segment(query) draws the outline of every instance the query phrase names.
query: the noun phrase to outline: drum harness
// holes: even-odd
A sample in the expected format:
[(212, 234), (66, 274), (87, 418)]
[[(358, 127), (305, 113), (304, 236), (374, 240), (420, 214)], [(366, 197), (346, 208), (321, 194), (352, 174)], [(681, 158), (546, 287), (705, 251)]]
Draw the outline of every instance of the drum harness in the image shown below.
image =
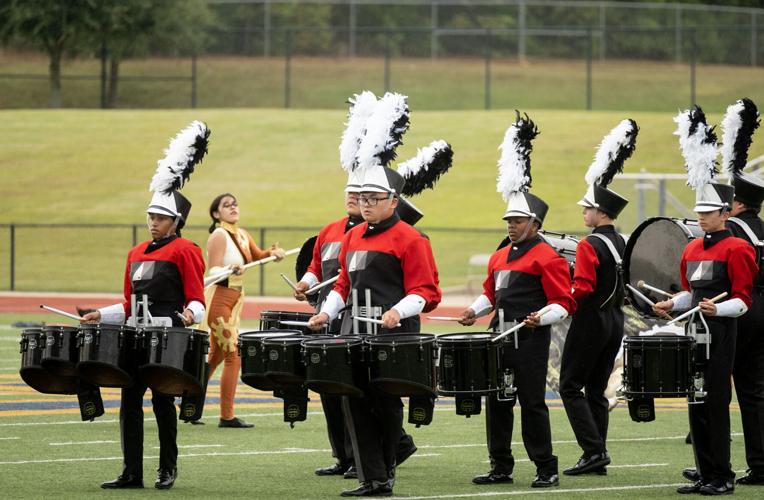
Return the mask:
[[(143, 294), (139, 304), (135, 294), (131, 294), (131, 311), (133, 314), (127, 319), (126, 324), (134, 328), (153, 326), (168, 327), (172, 327), (172, 319), (168, 317), (153, 317), (149, 311), (149, 305), (150, 303), (147, 294)], [(139, 316), (137, 313), (137, 306), (140, 305), (142, 314)]]
[(612, 242), (605, 236), (599, 233), (592, 233), (588, 236), (593, 236), (605, 243), (613, 258), (616, 265), (616, 278), (613, 290), (604, 302), (599, 307), (601, 309), (610, 304), (613, 299), (619, 294), (619, 285), (622, 290), (623, 288), (623, 272), (622, 259)]

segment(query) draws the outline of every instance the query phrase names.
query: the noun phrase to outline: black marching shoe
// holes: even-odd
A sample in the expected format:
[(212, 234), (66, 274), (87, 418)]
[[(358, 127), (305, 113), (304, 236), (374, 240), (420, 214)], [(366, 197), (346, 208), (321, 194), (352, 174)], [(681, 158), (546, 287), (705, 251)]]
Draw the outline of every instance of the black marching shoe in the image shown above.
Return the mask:
[(127, 474), (122, 474), (114, 480), (101, 483), (101, 488), (106, 489), (115, 489), (138, 488), (144, 488), (143, 479), (135, 476)]
[(205, 425), (205, 423), (203, 421), (199, 420), (188, 420), (184, 421), (185, 424), (198, 425)]
[(356, 467), (351, 465), (344, 473), (343, 475), (344, 479), (358, 479), (358, 475), (357, 472)]
[(604, 466), (600, 468), (593, 471), (594, 474), (602, 476), (607, 476), (608, 474), (607, 467)]
[(590, 473), (594, 473), (611, 463), (611, 459), (607, 453), (602, 453), (593, 455), (587, 458), (582, 456), (575, 465), (564, 470), (563, 474), (572, 476)]
[(701, 480), (701, 477), (696, 468), (692, 467), (690, 468), (686, 468), (682, 470), (682, 476), (686, 479), (692, 482), (697, 482)]
[(485, 474), (476, 476), (471, 480), (475, 484), (481, 485), (488, 484), (497, 484), (502, 483), (513, 484), (513, 477), (511, 473), (510, 474), (498, 473), (494, 471), (491, 471)]
[(344, 475), (347, 468), (338, 463), (336, 463), (327, 467), (319, 468), (314, 471), (316, 475), (321, 476), (327, 476)]
[(759, 473), (748, 469), (746, 475), (741, 477), (737, 479), (736, 483), (742, 485), (764, 485), (764, 473)]
[(404, 462), (417, 451), (417, 447), (416, 446), (412, 446), (403, 452), (396, 455), (396, 466), (399, 466)]
[(388, 482), (368, 481), (367, 482), (361, 483), (357, 489), (342, 491), (341, 496), (346, 497), (375, 496), (392, 496), (392, 488)]
[(159, 468), (157, 472), (157, 478), (155, 484), (155, 489), (169, 489), (173, 486), (177, 476), (177, 469), (163, 469)]
[(535, 478), (531, 484), (531, 488), (543, 488), (550, 487), (559, 486), (559, 478), (557, 474), (538, 474)]
[(732, 481), (720, 480), (717, 479), (701, 486), (700, 489), (700, 493), (703, 495), (719, 495), (732, 494), (734, 491), (734, 484)]
[(254, 427), (254, 424), (249, 423), (236, 417), (226, 420), (221, 418), (219, 421), (218, 427), (223, 428), (250, 428)]
[(693, 494), (700, 493), (701, 488), (703, 485), (701, 481), (697, 481), (688, 485), (684, 485), (677, 488), (677, 493), (684, 494)]

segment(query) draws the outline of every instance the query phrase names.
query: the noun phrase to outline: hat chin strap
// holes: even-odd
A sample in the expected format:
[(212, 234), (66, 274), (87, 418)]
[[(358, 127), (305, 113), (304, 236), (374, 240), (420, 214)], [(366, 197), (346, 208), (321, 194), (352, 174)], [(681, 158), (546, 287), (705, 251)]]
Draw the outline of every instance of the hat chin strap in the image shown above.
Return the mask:
[(519, 243), (524, 241), (527, 237), (533, 223), (536, 220), (535, 217), (531, 217), (528, 224), (523, 232), (523, 233), (519, 239), (515, 240), (509, 239), (513, 243)]

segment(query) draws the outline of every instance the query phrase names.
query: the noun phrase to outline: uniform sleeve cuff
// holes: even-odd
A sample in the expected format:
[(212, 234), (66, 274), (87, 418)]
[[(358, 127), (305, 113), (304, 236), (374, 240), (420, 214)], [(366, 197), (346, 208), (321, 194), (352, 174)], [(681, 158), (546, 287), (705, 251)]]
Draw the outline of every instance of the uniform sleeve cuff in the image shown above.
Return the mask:
[(424, 298), (416, 294), (409, 294), (402, 299), (395, 305), (391, 308), (397, 311), (401, 319), (412, 317), (421, 313), (426, 305), (426, 302)]
[(345, 302), (339, 293), (333, 290), (328, 294), (328, 295), (321, 308), (320, 313), (324, 313), (328, 314), (330, 320), (333, 320), (337, 318), (340, 312), (345, 306)]
[(554, 324), (559, 322), (563, 320), (568, 316), (568, 312), (565, 308), (558, 304), (552, 303), (544, 307), (540, 312), (546, 311), (540, 318), (540, 326), (545, 326)]
[(125, 310), (123, 304), (115, 304), (98, 309), (101, 315), (101, 323), (112, 324), (123, 324), (125, 321)]
[(689, 309), (691, 305), (692, 300), (692, 296), (688, 291), (683, 291), (671, 298), (673, 305), (671, 311), (683, 311)]
[(475, 317), (481, 317), (486, 315), (492, 310), (493, 306), (490, 301), (486, 295), (480, 295), (473, 303), (469, 308), (475, 312)]
[(716, 315), (720, 317), (739, 317), (747, 312), (748, 308), (744, 302), (739, 298), (734, 298), (723, 302), (716, 303)]
[(317, 276), (310, 272), (306, 272), (299, 281), (304, 282), (308, 285), (308, 288), (311, 288), (320, 282)]
[(198, 301), (193, 300), (185, 307), (193, 312), (193, 319), (195, 324), (201, 323), (204, 317), (205, 309), (204, 305)]

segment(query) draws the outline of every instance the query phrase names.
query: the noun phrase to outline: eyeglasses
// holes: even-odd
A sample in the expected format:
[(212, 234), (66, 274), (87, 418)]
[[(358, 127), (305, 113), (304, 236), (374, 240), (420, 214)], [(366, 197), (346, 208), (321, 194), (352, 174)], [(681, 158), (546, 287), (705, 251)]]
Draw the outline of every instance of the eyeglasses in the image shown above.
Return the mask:
[(386, 200), (390, 198), (389, 194), (388, 196), (382, 197), (365, 197), (361, 196), (358, 200), (361, 205), (365, 205), (373, 207), (378, 205), (379, 201)]

